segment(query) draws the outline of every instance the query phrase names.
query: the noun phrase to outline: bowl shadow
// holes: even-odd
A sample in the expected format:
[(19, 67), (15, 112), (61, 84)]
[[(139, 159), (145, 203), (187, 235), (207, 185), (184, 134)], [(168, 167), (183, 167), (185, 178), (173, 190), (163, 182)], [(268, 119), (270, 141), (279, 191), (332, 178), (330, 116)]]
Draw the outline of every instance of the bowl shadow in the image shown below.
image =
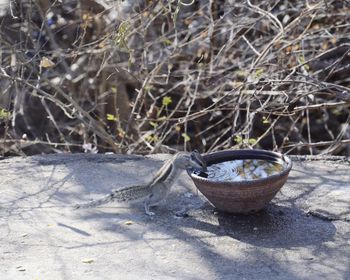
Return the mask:
[(209, 210), (206, 206), (207, 210), (201, 209), (209, 215), (213, 215), (217, 217), (218, 226), (211, 223), (202, 222), (198, 222), (192, 224), (199, 228), (220, 236), (228, 236), (235, 239), (258, 247), (277, 248), (285, 248), (309, 246), (316, 246), (332, 239), (336, 232), (336, 228), (332, 222), (322, 220), (309, 215), (299, 209), (270, 204), (264, 209), (251, 215), (233, 214), (222, 212), (215, 210)]

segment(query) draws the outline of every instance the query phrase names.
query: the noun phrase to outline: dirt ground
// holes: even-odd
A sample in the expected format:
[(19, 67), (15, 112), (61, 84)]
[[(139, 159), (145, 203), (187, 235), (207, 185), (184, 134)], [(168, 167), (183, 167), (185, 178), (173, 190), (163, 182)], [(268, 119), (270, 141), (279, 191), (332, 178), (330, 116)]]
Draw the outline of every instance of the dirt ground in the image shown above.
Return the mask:
[[(230, 215), (218, 212), (196, 190), (190, 178), (184, 172), (165, 204), (155, 209), (156, 217), (145, 216), (141, 201), (128, 204), (111, 203), (97, 208), (74, 210), (72, 206), (107, 194), (111, 189), (149, 181), (167, 155), (157, 155), (150, 157), (115, 155), (79, 155), (51, 155), (4, 159), (0, 161), (0, 279), (186, 279), (350, 279), (350, 164), (347, 158), (315, 158), (293, 157), (293, 168), (287, 183), (265, 211), (249, 216)], [(189, 216), (183, 218), (175, 217), (174, 212), (186, 206), (190, 209)]]

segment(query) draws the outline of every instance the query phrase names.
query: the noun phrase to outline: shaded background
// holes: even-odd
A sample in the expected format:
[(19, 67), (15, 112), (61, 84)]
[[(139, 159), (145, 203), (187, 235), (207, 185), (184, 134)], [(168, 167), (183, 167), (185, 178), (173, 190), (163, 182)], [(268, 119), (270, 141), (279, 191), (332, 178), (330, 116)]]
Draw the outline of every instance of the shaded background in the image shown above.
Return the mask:
[(91, 0), (69, 1), (12, 1), (0, 0), (0, 153), (4, 156), (26, 154), (61, 152), (95, 152), (150, 153), (196, 149), (205, 152), (231, 148), (263, 148), (293, 154), (317, 154), (350, 155), (350, 95), (349, 84), (350, 52), (349, 31), (350, 3), (346, 1), (176, 1), (97, 1)]

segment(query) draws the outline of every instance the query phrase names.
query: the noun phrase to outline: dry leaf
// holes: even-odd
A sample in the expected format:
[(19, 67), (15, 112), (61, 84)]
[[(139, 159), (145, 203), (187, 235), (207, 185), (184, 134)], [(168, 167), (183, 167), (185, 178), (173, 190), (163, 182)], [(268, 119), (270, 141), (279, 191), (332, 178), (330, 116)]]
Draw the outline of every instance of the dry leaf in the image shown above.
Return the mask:
[(132, 225), (134, 223), (131, 221), (127, 221), (126, 220), (125, 225)]
[(21, 266), (18, 266), (15, 268), (19, 271), (25, 271), (26, 269), (25, 268)]
[(89, 264), (94, 262), (94, 260), (92, 259), (82, 259), (81, 261), (84, 263), (89, 263)]

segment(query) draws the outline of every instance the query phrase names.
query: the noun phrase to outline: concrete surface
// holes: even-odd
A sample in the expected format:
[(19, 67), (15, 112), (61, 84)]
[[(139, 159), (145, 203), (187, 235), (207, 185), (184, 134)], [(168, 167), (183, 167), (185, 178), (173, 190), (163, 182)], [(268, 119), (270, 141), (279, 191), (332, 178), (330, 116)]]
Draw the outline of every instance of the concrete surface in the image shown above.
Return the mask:
[[(0, 165), (0, 280), (13, 279), (170, 279), (350, 279), (350, 165), (348, 160), (339, 158), (319, 159), (294, 158), (294, 166), (286, 185), (265, 211), (251, 216), (241, 216), (219, 213), (201, 196), (197, 196), (193, 185), (185, 172), (166, 203), (155, 210), (157, 216), (153, 218), (144, 215), (141, 201), (128, 204), (113, 203), (97, 208), (72, 210), (73, 204), (102, 196), (114, 188), (148, 181), (162, 163), (163, 155), (146, 158), (138, 156), (104, 155), (47, 155), (24, 158), (2, 159)], [(190, 207), (189, 216), (184, 218), (175, 217), (173, 213), (185, 206)]]

